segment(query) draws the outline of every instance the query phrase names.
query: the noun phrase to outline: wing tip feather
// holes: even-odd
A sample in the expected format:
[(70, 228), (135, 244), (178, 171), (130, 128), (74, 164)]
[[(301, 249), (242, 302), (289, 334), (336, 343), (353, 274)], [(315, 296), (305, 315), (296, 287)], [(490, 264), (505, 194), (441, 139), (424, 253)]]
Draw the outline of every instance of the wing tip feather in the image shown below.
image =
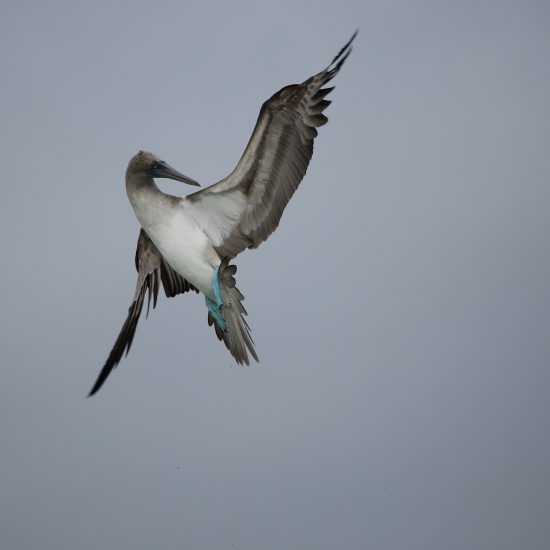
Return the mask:
[(350, 54), (352, 50), (352, 46), (351, 46), (359, 31), (358, 27), (354, 32), (351, 37), (346, 44), (345, 44), (327, 67), (326, 71), (329, 71), (332, 66), (337, 62), (337, 67), (340, 67)]

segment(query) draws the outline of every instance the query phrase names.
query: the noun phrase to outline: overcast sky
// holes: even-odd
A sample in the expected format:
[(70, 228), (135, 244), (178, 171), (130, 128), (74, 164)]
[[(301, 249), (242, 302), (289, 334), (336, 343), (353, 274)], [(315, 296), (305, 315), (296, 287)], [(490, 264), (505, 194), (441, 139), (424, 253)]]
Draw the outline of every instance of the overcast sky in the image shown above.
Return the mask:
[[(550, 9), (544, 1), (493, 2), (293, 2), (3, 2), (0, 11), (2, 227), (0, 417), (0, 547), (11, 550), (54, 549), (429, 550), (541, 549), (550, 547), (550, 60)], [(131, 155), (148, 149), (205, 186), (230, 173), (247, 142), (262, 102), (284, 85), (302, 81), (325, 66), (359, 26), (355, 49), (335, 82), (327, 127), (322, 127), (307, 176), (285, 212), (280, 227), (261, 248), (238, 256), (238, 286), (243, 290), (261, 365), (238, 367), (207, 325), (203, 298), (192, 294), (161, 302), (139, 326), (133, 348), (95, 398), (85, 399), (122, 325), (136, 284), (133, 260), (139, 227), (124, 191), (124, 171)], [(175, 182), (159, 182), (165, 191), (181, 195), (192, 190)]]

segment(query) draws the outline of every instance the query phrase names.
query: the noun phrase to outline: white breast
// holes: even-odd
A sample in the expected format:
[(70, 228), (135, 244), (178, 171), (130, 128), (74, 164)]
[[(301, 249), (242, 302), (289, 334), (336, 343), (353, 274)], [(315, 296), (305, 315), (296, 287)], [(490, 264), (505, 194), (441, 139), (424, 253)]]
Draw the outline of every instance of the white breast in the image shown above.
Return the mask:
[(170, 202), (156, 195), (145, 197), (134, 197), (131, 202), (137, 217), (145, 231), (158, 248), (164, 258), (175, 271), (210, 298), (214, 299), (212, 284), (213, 271), (220, 263), (220, 259), (203, 230), (198, 226), (193, 217), (186, 213), (185, 200), (178, 205)]

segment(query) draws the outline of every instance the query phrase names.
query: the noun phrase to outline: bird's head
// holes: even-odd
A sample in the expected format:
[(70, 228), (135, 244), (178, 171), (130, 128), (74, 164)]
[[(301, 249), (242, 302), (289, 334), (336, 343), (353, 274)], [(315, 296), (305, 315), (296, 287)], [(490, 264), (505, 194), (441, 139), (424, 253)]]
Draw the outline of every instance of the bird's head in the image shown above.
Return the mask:
[(166, 178), (179, 181), (196, 186), (200, 186), (200, 184), (194, 180), (177, 171), (153, 153), (143, 151), (139, 151), (130, 161), (127, 170), (127, 175), (136, 176), (144, 175), (155, 178)]

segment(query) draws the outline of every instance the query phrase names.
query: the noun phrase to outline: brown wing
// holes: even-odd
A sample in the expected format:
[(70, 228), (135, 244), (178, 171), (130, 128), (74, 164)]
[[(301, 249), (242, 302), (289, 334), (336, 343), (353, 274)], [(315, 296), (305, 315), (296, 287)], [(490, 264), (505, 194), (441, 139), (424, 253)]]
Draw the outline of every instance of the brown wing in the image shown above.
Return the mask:
[(101, 387), (111, 372), (117, 365), (124, 354), (129, 352), (135, 333), (137, 325), (147, 293), (147, 316), (152, 298), (154, 309), (156, 305), (160, 283), (162, 282), (166, 297), (172, 297), (191, 290), (198, 292), (196, 288), (174, 271), (166, 262), (154, 244), (142, 228), (139, 235), (135, 259), (135, 263), (138, 277), (135, 293), (128, 311), (128, 316), (112, 349), (89, 395), (94, 395)]
[(245, 249), (257, 247), (276, 229), (284, 209), (303, 178), (313, 153), (313, 142), (317, 134), (316, 128), (326, 123), (328, 119), (322, 113), (331, 102), (323, 99), (334, 88), (321, 88), (334, 78), (351, 52), (351, 44), (357, 33), (356, 32), (333, 60), (327, 68), (298, 85), (287, 86), (279, 91), (263, 104), (252, 136), (238, 164), (231, 174), (223, 180), (199, 192), (185, 197), (188, 210), (210, 239), (220, 256), (232, 258)]

